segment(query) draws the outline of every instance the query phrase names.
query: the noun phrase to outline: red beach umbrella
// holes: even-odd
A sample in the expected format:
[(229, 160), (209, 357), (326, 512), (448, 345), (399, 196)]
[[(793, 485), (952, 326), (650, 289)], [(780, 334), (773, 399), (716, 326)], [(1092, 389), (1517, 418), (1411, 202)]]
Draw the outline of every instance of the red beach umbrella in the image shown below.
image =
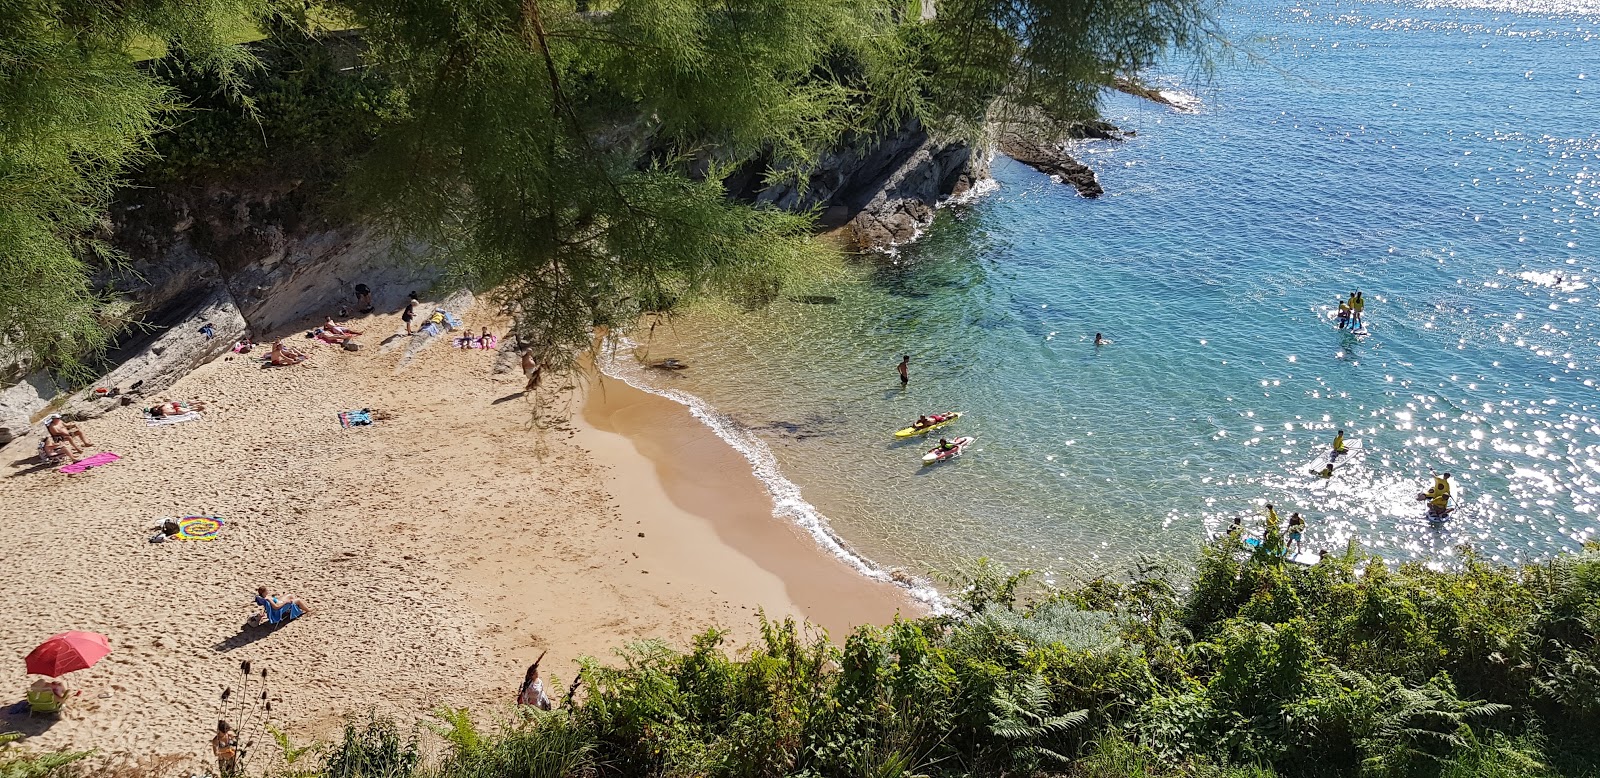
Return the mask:
[(97, 633), (81, 631), (69, 631), (52, 636), (35, 648), (25, 659), (27, 672), (54, 677), (90, 667), (111, 652), (106, 636)]

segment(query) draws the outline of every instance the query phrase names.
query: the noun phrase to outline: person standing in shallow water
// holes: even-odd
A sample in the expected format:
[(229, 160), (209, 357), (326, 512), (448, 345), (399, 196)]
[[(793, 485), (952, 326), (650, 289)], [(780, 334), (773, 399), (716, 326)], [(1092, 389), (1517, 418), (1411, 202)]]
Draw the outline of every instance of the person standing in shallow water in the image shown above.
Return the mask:
[(897, 368), (902, 388), (906, 388), (909, 381), (908, 368), (910, 359), (909, 355), (904, 355)]

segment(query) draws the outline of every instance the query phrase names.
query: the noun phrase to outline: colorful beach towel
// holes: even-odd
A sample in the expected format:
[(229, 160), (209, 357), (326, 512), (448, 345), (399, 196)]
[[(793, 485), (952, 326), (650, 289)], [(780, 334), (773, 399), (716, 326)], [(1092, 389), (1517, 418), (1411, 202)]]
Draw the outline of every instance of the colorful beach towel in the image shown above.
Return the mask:
[(69, 474), (79, 473), (92, 467), (103, 465), (119, 460), (120, 456), (110, 452), (103, 452), (91, 456), (74, 463), (58, 468), (58, 472)]
[(145, 418), (147, 426), (162, 426), (193, 421), (197, 421), (203, 419), (203, 414), (197, 411), (191, 411), (177, 415), (169, 415), (161, 417), (157, 417), (146, 415)]
[(182, 540), (207, 541), (216, 539), (224, 522), (221, 518), (212, 516), (198, 515), (184, 516), (178, 520), (179, 530), (175, 537)]
[(342, 427), (347, 429), (356, 426), (367, 426), (373, 424), (370, 409), (361, 409), (338, 413), (338, 417)]

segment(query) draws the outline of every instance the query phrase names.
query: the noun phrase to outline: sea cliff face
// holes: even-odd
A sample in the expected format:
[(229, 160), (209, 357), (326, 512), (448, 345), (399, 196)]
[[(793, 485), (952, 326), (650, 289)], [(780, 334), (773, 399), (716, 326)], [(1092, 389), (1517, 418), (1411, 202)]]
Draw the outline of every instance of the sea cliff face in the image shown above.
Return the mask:
[[(131, 189), (111, 208), (109, 236), (130, 259), (126, 265), (95, 279), (95, 283), (128, 301), (138, 322), (108, 355), (108, 369), (95, 386), (139, 387), (140, 394), (154, 396), (188, 371), (226, 352), (238, 339), (264, 337), (304, 320), (357, 310), (353, 288), (358, 282), (372, 288), (377, 311), (399, 311), (409, 291), (425, 291), (441, 279), (442, 269), (424, 263), (422, 247), (401, 245), (368, 226), (332, 218), (320, 204), (326, 196), (318, 183), (261, 174), (244, 181)], [(939, 200), (963, 193), (988, 176), (989, 154), (958, 140), (941, 140), (913, 123), (888, 136), (855, 139), (823, 157), (803, 180), (763, 186), (760, 161), (747, 165), (726, 182), (731, 195), (744, 201), (820, 213), (819, 228), (840, 229), (859, 250), (884, 250), (912, 241), (931, 223)], [(98, 416), (121, 399), (97, 399), (89, 388), (64, 398), (46, 374), (16, 375), (0, 393), (0, 445), (25, 434), (50, 405), (77, 417)], [(200, 328), (211, 323), (209, 338)]]

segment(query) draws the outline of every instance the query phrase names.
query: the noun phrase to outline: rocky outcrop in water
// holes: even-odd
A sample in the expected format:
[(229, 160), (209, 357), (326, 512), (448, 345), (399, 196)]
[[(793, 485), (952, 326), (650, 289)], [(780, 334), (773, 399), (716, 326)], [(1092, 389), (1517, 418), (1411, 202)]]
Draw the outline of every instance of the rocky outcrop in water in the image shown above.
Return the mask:
[(742, 200), (794, 210), (821, 209), (820, 229), (842, 231), (859, 250), (880, 250), (911, 241), (931, 223), (937, 204), (946, 197), (958, 196), (989, 175), (989, 156), (960, 141), (937, 139), (915, 122), (896, 133), (868, 141), (860, 139), (822, 157), (803, 182), (786, 182), (768, 186), (761, 178), (767, 161), (755, 160), (726, 181), (731, 195)]

